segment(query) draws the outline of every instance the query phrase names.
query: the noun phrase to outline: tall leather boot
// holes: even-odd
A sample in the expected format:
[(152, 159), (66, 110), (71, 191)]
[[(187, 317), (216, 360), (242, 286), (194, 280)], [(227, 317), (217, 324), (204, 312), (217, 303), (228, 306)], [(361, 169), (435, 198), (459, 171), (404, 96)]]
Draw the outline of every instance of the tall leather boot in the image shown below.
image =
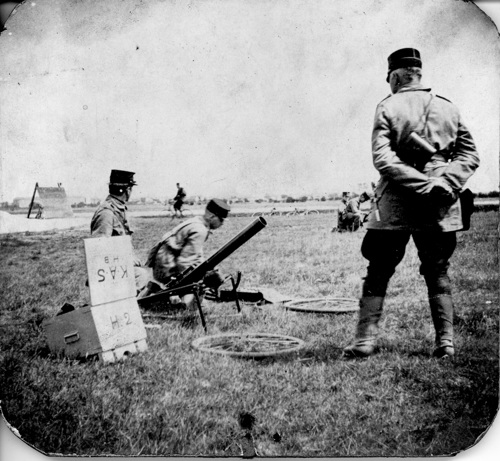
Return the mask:
[(438, 358), (449, 357), (454, 356), (453, 336), (453, 304), (451, 295), (443, 295), (432, 296), (429, 300), (432, 318), (436, 333), (435, 338), (435, 348), (433, 355)]
[(356, 334), (353, 344), (345, 348), (343, 352), (345, 357), (367, 357), (373, 353), (376, 345), (376, 341), (378, 333), (378, 325), (382, 312), (384, 297), (370, 296), (365, 296), (360, 299), (360, 306), (359, 317)]

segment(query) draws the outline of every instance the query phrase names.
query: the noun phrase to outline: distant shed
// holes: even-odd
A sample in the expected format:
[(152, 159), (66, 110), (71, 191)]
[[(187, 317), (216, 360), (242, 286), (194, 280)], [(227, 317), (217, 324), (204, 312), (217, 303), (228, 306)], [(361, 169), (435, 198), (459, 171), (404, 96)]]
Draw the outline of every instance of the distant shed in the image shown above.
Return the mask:
[[(59, 218), (69, 218), (74, 216), (73, 211), (70, 205), (64, 188), (59, 186), (57, 187), (40, 187), (37, 182), (28, 213), (28, 219), (32, 211), (37, 213), (35, 217), (44, 219)], [(38, 210), (32, 208), (35, 201), (39, 204)]]

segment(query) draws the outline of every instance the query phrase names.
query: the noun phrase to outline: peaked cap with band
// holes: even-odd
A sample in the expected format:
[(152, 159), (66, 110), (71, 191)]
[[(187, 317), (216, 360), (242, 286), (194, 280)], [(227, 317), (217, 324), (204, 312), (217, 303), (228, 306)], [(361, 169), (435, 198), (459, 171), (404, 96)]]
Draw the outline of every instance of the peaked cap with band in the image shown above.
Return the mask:
[(134, 186), (138, 184), (134, 180), (134, 172), (125, 171), (121, 170), (111, 170), (110, 180), (109, 185), (126, 186)]
[(229, 205), (224, 200), (216, 198), (214, 198), (209, 201), (206, 207), (207, 210), (222, 219), (226, 218), (231, 209)]
[(417, 49), (411, 48), (403, 48), (392, 53), (388, 58), (388, 72), (387, 76), (386, 81), (389, 82), (389, 77), (392, 71), (400, 68), (411, 67), (415, 67), (422, 68), (422, 63), (420, 53)]

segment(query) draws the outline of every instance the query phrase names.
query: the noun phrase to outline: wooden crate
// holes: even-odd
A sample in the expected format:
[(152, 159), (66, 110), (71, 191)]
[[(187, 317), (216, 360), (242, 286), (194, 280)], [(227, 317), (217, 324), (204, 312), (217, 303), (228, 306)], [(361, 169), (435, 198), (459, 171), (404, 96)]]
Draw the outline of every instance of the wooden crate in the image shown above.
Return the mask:
[(94, 306), (88, 306), (60, 315), (45, 321), (43, 325), (49, 347), (52, 352), (59, 353), (71, 358), (84, 357), (96, 355), (105, 362), (113, 362), (122, 358), (128, 354), (147, 350), (146, 332), (140, 311), (135, 298), (129, 298)]
[(90, 296), (90, 305), (95, 306), (127, 298), (135, 298), (136, 294), (133, 260), (133, 252), (131, 236), (104, 237), (84, 239), (84, 243)]

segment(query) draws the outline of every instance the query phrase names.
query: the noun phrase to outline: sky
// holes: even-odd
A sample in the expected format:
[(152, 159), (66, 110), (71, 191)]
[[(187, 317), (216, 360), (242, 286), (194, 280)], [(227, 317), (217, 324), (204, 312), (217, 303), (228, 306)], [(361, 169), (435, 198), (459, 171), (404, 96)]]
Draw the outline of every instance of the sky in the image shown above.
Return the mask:
[(359, 0), (348, 2), (337, 0), (176, 1), (166, 0), (42, 0), (23, 3), (9, 19), (0, 38), (0, 201), (11, 201), (15, 197), (30, 197), (36, 182), (45, 187), (62, 184), (70, 196), (105, 197), (111, 168), (137, 172), (134, 196), (173, 198), (179, 181), (190, 195), (230, 197), (235, 196), (319, 195), (358, 189), (379, 178), (371, 159), (371, 132), (376, 104), (391, 92), (385, 80), (388, 54), (401, 47), (415, 47), (422, 53), (424, 84), (454, 102), (475, 139), (483, 164), (467, 185), (475, 192), (498, 190), (499, 116), (499, 37), (493, 22), (473, 3), (454, 0)]

